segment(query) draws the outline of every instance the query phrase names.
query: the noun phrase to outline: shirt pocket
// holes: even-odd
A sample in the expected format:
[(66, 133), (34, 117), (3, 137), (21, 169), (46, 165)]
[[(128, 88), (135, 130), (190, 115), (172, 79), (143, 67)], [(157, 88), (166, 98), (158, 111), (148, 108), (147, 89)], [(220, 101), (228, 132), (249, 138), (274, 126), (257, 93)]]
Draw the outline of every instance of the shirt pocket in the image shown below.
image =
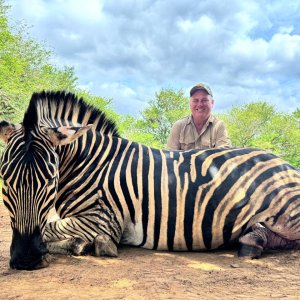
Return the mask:
[(195, 141), (187, 137), (182, 137), (184, 138), (180, 138), (179, 143), (180, 141), (180, 146), (181, 150), (186, 150), (195, 149)]
[(214, 148), (214, 145), (210, 145), (210, 142), (208, 141), (203, 141), (200, 146), (200, 149), (207, 149)]
[(199, 148), (203, 150), (205, 149), (209, 149), (210, 148), (210, 144), (206, 142), (205, 142), (201, 143), (201, 144)]

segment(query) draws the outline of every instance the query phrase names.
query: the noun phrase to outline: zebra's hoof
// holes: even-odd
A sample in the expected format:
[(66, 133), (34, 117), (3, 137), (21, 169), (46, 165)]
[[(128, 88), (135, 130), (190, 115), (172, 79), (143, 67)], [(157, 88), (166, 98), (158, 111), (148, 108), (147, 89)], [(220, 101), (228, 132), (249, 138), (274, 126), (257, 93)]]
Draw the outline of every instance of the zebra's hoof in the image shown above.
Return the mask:
[(100, 256), (118, 257), (117, 247), (110, 237), (106, 235), (98, 235), (94, 240), (94, 246), (95, 256), (99, 257)]
[(75, 237), (72, 243), (72, 247), (71, 251), (73, 255), (78, 256), (83, 255), (87, 255), (91, 253), (92, 249), (92, 243), (87, 242), (82, 239), (78, 237)]
[(250, 246), (243, 244), (241, 244), (241, 245), (238, 252), (238, 256), (241, 257), (249, 257), (253, 259), (255, 258), (259, 258), (261, 255), (262, 251), (263, 250), (257, 247), (251, 246)]

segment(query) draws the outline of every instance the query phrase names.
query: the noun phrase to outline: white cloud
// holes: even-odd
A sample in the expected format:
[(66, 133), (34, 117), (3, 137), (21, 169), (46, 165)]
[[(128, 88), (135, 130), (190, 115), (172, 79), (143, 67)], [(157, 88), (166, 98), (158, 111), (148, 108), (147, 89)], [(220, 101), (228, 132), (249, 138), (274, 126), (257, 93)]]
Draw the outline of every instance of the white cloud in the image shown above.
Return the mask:
[(264, 100), (277, 105), (279, 109), (290, 110), (300, 106), (298, 98), (300, 68), (298, 62), (300, 58), (300, 27), (298, 23), (300, 11), (300, 1), (297, 0), (288, 5), (282, 0), (269, 1), (263, 0), (237, 1), (197, 0), (178, 1), (128, 0), (117, 1), (83, 0), (74, 1), (11, 0), (13, 13), (16, 18), (25, 19), (29, 25), (33, 25), (32, 35), (45, 42), (56, 52), (56, 62), (74, 66), (81, 85), (86, 87), (98, 95), (113, 99), (117, 112), (138, 115), (141, 110), (160, 88), (169, 87), (185, 90), (187, 96), (189, 88), (197, 82), (205, 82), (212, 86), (217, 99), (215, 109), (225, 109), (235, 104), (247, 101)]
[(278, 30), (279, 33), (284, 34), (291, 34), (293, 32), (294, 28), (294, 26), (290, 25), (292, 26), (280, 26)]

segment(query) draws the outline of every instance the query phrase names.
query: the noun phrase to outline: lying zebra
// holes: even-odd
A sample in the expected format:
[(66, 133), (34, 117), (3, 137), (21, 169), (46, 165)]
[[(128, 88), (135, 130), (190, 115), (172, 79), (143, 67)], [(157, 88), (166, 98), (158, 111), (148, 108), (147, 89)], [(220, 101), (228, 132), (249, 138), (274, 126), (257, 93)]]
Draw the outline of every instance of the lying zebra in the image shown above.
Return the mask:
[[(239, 241), (241, 246), (238, 254), (259, 257), (264, 249), (295, 249), (300, 247), (300, 174), (290, 165), (274, 155), (258, 149), (222, 149), (179, 151), (170, 152), (151, 148), (119, 137), (115, 124), (106, 118), (105, 114), (69, 93), (61, 92), (43, 92), (33, 94), (22, 124), (15, 125), (4, 121), (0, 122), (0, 137), (8, 144), (2, 158), (1, 173), (3, 180), (3, 200), (10, 214), (13, 234), (11, 248), (10, 267), (20, 269), (35, 269), (46, 265), (44, 257), (49, 250), (53, 253), (92, 254), (98, 256), (117, 256), (117, 245), (121, 243), (152, 249), (182, 251), (193, 251), (218, 248)], [(61, 219), (47, 224), (48, 212), (53, 205)]]

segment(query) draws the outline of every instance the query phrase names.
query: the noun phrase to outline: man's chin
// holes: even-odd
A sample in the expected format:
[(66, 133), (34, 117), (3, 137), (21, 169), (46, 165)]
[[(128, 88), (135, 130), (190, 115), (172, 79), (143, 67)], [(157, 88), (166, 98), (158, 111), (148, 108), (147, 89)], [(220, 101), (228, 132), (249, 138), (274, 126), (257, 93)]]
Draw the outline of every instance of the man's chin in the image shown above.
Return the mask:
[(194, 117), (208, 118), (210, 114), (210, 113), (206, 111), (194, 111), (193, 114)]

